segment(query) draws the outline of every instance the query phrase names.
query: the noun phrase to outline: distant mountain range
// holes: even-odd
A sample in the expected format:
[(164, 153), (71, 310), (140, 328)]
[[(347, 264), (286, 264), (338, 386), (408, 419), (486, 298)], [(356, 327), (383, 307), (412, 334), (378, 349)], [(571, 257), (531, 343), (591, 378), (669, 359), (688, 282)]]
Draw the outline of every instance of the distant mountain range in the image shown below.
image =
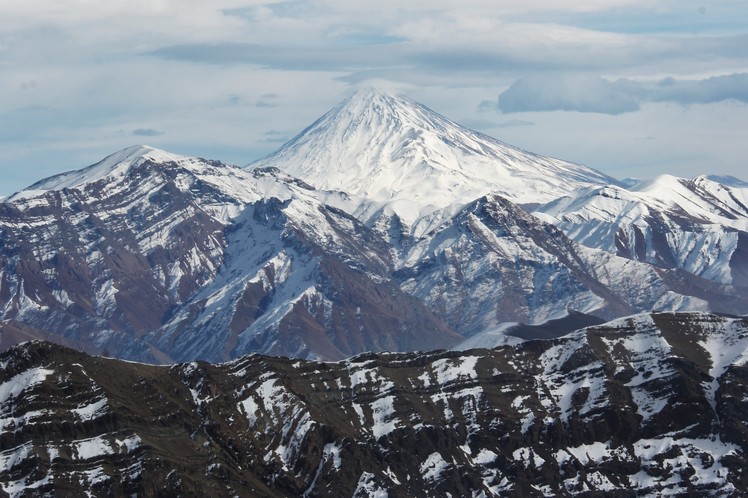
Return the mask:
[[(529, 153), (466, 129), (407, 98), (366, 90), (349, 97), (269, 157), (243, 168), (138, 146), (125, 149), (88, 168), (48, 178), (0, 202), (0, 347), (31, 339), (45, 339), (98, 354), (154, 363), (197, 360), (226, 361), (252, 352), (312, 359), (340, 360), (365, 351), (413, 351), (455, 347), (469, 339), (485, 345), (489, 335), (502, 342), (507, 321), (542, 326), (543, 336), (554, 336), (551, 327), (569, 317), (589, 317), (601, 321), (651, 310), (706, 311), (740, 315), (748, 313), (748, 186), (735, 178), (700, 177), (690, 180), (666, 177), (630, 186), (586, 167)], [(568, 326), (557, 326), (558, 334), (569, 332)]]

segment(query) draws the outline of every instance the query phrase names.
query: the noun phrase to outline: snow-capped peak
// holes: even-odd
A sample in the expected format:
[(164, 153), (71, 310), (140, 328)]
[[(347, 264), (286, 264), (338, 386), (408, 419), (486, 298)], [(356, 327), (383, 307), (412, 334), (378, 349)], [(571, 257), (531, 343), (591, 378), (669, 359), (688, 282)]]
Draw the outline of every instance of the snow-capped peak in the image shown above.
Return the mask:
[(628, 189), (632, 191), (644, 193), (655, 193), (673, 190), (680, 183), (682, 179), (668, 174), (662, 174), (650, 179), (642, 181)]
[(255, 168), (274, 166), (318, 188), (339, 191), (388, 206), (408, 225), (436, 210), (473, 200), (489, 193), (496, 193), (520, 203), (545, 202), (583, 186), (616, 183), (615, 180), (587, 167), (537, 155), (512, 147), (488, 136), (467, 129), (410, 99), (368, 88), (351, 95), (273, 154), (249, 166)]
[(333, 117), (339, 130), (353, 129), (367, 127), (372, 130), (388, 126), (416, 128), (447, 128), (455, 126), (459, 126), (422, 105), (405, 96), (389, 93), (371, 87), (359, 90), (341, 102), (325, 116)]
[(109, 176), (123, 176), (132, 167), (147, 161), (158, 163), (168, 163), (172, 162), (181, 163), (193, 159), (188, 157), (174, 154), (145, 145), (135, 145), (117, 152), (90, 166), (79, 170), (67, 172), (47, 178), (11, 196), (7, 201), (14, 201), (40, 195), (44, 192), (78, 187), (95, 182)]
[(704, 176), (688, 179), (667, 175), (661, 175), (653, 179), (640, 183), (627, 190), (614, 187), (591, 188), (538, 207), (535, 212), (536, 216), (561, 228), (569, 237), (583, 245), (668, 268), (680, 268), (706, 279), (727, 284), (744, 285), (745, 277), (744, 263), (740, 251), (741, 240), (748, 231), (748, 189), (726, 185)]

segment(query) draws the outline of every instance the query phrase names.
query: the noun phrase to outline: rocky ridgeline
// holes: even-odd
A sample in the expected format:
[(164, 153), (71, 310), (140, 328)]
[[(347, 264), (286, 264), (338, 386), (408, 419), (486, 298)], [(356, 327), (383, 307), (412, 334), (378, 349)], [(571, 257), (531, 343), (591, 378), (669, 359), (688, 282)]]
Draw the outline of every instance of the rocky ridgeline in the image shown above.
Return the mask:
[(557, 340), (535, 341), (489, 350), (395, 354), (364, 354), (342, 362), (326, 363), (251, 355), (224, 364), (190, 363), (164, 367), (94, 357), (49, 343), (35, 342), (15, 346), (0, 356), (0, 489), (12, 496), (73, 495), (88, 493), (98, 496), (137, 495), (276, 496), (385, 496), (502, 496), (620, 496), (678, 494), (705, 496), (735, 496), (748, 493), (747, 458), (748, 321), (705, 314), (662, 314), (633, 316), (575, 332)]

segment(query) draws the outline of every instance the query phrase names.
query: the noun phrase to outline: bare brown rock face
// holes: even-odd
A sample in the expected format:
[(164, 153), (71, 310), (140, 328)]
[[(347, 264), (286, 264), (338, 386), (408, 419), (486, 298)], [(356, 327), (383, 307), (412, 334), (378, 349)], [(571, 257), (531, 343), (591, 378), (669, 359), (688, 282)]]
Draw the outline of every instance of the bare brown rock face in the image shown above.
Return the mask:
[(217, 365), (195, 362), (167, 367), (124, 362), (92, 356), (49, 343), (33, 342), (13, 347), (0, 356), (0, 489), (13, 496), (92, 495), (327, 496), (464, 496), (630, 496), (672, 494), (687, 496), (737, 496), (748, 493), (746, 450), (748, 327), (746, 320), (697, 313), (639, 315), (587, 328), (560, 339), (531, 341), (490, 350), (396, 354), (365, 354), (345, 361), (328, 363), (252, 355)]

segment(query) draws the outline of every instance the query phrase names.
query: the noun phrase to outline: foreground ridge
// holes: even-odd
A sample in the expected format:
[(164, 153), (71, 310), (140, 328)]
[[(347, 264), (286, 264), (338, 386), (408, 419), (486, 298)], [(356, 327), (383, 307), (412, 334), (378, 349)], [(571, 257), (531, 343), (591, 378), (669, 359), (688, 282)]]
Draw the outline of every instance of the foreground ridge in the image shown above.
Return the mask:
[(697, 313), (664, 313), (633, 316), (582, 330), (552, 341), (533, 341), (491, 350), (398, 354), (367, 354), (334, 364), (250, 355), (224, 364), (189, 363), (162, 368), (91, 356), (41, 341), (19, 345), (0, 355), (0, 487), (12, 496), (91, 493), (97, 495), (206, 493), (212, 496), (381, 496), (503, 496), (583, 496), (600, 491), (612, 496), (639, 494), (696, 494), (702, 496), (730, 496), (748, 492), (746, 449), (748, 320)]

